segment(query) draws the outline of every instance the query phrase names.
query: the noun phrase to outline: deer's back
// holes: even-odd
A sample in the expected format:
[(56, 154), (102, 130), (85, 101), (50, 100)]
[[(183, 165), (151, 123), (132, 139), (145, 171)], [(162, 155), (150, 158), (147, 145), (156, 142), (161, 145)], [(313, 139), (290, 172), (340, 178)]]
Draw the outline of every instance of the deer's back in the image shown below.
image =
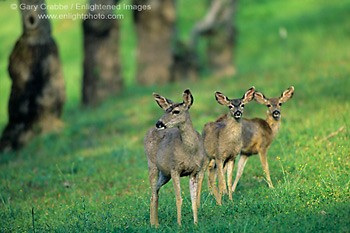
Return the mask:
[(242, 142), (243, 140), (242, 154), (249, 155), (258, 154), (259, 150), (266, 149), (269, 147), (272, 142), (273, 138), (272, 130), (266, 121), (260, 118), (246, 119), (242, 118)]
[(213, 122), (208, 122), (210, 123), (205, 124), (202, 135), (203, 136), (204, 146), (207, 153), (212, 159), (217, 153), (217, 149), (219, 145), (218, 144), (219, 130), (224, 127), (224, 124)]
[(205, 125), (203, 131), (203, 136), (205, 149), (210, 158), (217, 158), (226, 159), (229, 157), (236, 156), (240, 152), (242, 144), (241, 135), (242, 131), (241, 127), (239, 123), (233, 127), (224, 120), (220, 122), (210, 122)]
[[(192, 150), (187, 149), (189, 148), (184, 148), (181, 137), (180, 133), (176, 133), (174, 138), (172, 150), (167, 152), (170, 156), (169, 161), (171, 167), (179, 172), (181, 176), (187, 176), (193, 173), (198, 173), (200, 170), (203, 164), (205, 154), (202, 137), (197, 131), (196, 134), (197, 137), (194, 143), (197, 144)], [(169, 164), (168, 161), (162, 159), (158, 159), (158, 165), (161, 170), (163, 166), (167, 166)], [(161, 158), (163, 158), (161, 154), (163, 154), (163, 150), (160, 150), (158, 156)], [(162, 142), (166, 144), (166, 141)]]

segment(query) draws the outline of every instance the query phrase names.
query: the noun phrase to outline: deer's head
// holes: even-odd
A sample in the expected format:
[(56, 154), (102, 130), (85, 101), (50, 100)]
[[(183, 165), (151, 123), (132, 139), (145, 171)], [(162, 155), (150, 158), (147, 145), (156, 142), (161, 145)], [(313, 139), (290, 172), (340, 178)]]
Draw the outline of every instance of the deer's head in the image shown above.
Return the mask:
[(252, 101), (254, 97), (255, 88), (254, 86), (252, 87), (246, 91), (242, 98), (238, 99), (230, 99), (224, 95), (225, 94), (219, 92), (215, 92), (215, 96), (218, 103), (222, 105), (226, 106), (229, 108), (229, 112), (234, 119), (238, 121), (242, 118), (243, 113), (245, 104), (246, 104)]
[(284, 91), (282, 93), (280, 97), (266, 98), (263, 93), (256, 91), (254, 97), (254, 98), (258, 103), (266, 105), (268, 109), (269, 114), (275, 119), (277, 120), (280, 118), (281, 112), (281, 107), (283, 103), (289, 100), (293, 97), (294, 91), (294, 87), (292, 86), (290, 87)]
[(166, 98), (158, 94), (154, 93), (153, 92), (153, 96), (158, 104), (165, 112), (164, 114), (159, 120), (156, 124), (157, 129), (161, 130), (167, 128), (176, 127), (184, 123), (189, 118), (189, 114), (188, 111), (193, 103), (193, 97), (191, 93), (190, 89), (186, 89), (183, 94), (183, 102), (181, 103), (175, 103), (169, 99)]

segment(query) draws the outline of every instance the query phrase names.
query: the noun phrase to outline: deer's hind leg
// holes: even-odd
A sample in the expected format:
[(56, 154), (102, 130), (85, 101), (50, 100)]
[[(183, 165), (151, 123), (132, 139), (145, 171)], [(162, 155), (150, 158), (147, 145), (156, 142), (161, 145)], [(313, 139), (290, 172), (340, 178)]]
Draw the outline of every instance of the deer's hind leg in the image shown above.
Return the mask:
[(246, 155), (241, 154), (238, 162), (237, 171), (234, 183), (231, 189), (232, 189), (232, 193), (233, 191), (234, 193), (237, 186), (239, 180), (243, 173), (244, 169), (244, 168), (249, 157)]
[(194, 223), (197, 225), (198, 220), (197, 215), (198, 217), (197, 212), (198, 206), (197, 202), (198, 194), (198, 174), (194, 175), (191, 175), (189, 179), (189, 184), (191, 197), (192, 207), (193, 215), (194, 219)]
[(268, 182), (269, 188), (273, 188), (273, 186), (270, 176), (269, 167), (267, 159), (267, 150), (261, 150), (263, 151), (259, 151), (259, 155), (261, 163), (263, 167), (265, 174), (266, 172), (266, 177)]
[(207, 170), (207, 181), (209, 190), (211, 190), (211, 194), (215, 196), (218, 191), (216, 187), (217, 174), (217, 170), (215, 166), (216, 166), (215, 161), (213, 158), (208, 165)]
[(213, 158), (209, 164), (208, 168), (207, 169), (207, 173), (208, 187), (210, 191), (211, 189), (211, 193), (216, 199), (216, 200), (218, 199), (219, 191), (218, 192), (217, 182), (218, 170), (216, 166), (215, 160)]
[[(209, 160), (210, 159), (206, 156), (205, 156), (202, 168), (201, 169), (198, 174), (198, 180), (197, 197), (197, 207), (200, 207), (201, 193), (201, 191), (205, 174), (205, 172), (208, 166)], [(208, 174), (209, 176), (209, 173)]]
[(173, 183), (175, 194), (176, 199), (177, 213), (177, 221), (180, 226), (181, 226), (181, 210), (182, 200), (181, 196), (180, 179), (180, 173), (175, 170), (171, 170), (171, 176)]
[(215, 160), (217, 171), (218, 169), (218, 189), (219, 191), (216, 199), (217, 199), (218, 204), (221, 205), (221, 200), (223, 195), (228, 193), (227, 192), (226, 181), (224, 173), (223, 161), (221, 159), (217, 159)]

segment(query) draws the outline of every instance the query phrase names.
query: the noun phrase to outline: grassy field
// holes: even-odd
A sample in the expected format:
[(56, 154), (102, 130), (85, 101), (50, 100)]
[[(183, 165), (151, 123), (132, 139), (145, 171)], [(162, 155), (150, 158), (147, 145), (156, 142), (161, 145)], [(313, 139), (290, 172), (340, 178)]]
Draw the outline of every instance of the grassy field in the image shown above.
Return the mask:
[[(82, 56), (81, 21), (52, 21), (53, 34), (59, 46), (66, 81), (67, 101), (63, 118), (66, 126), (61, 132), (38, 137), (19, 153), (0, 154), (0, 232), (71, 232), (231, 232), (350, 232), (350, 144), (349, 139), (350, 101), (350, 2), (345, 0), (268, 1), (246, 0), (240, 1), (237, 17), (239, 32), (236, 61), (238, 73), (235, 77), (214, 77), (205, 73), (197, 83), (185, 82), (163, 86), (143, 87), (135, 85), (135, 40), (130, 11), (125, 13), (125, 18), (122, 22), (122, 57), (127, 88), (121, 95), (110, 99), (96, 108), (81, 108), (80, 103)], [(193, 225), (190, 197), (187, 178), (182, 178), (183, 226), (177, 227), (175, 197), (171, 182), (160, 190), (159, 216), (160, 226), (157, 230), (149, 226), (150, 191), (148, 176), (147, 160), (143, 150), (143, 138), (147, 130), (164, 114), (152, 98), (152, 92), (157, 92), (175, 101), (180, 101), (184, 88), (191, 88), (195, 100), (190, 112), (195, 128), (201, 133), (204, 124), (227, 110), (215, 102), (213, 91), (220, 91), (232, 98), (238, 98), (252, 85), (269, 97), (279, 96), (283, 90), (292, 85), (296, 88), (294, 98), (282, 106), (282, 126), (268, 153), (268, 158), (274, 189), (268, 189), (258, 156), (253, 156), (248, 162), (231, 203), (225, 195), (222, 206), (217, 206), (204, 183), (198, 226)], [(8, 57), (21, 29), (19, 12), (10, 9), (10, 1), (0, 1), (0, 22), (2, 30), (0, 36), (0, 129), (4, 128), (7, 121), (6, 107), (10, 91), (10, 83), (6, 69)], [(180, 37), (186, 39), (193, 22), (202, 16), (205, 9), (200, 0), (190, 1), (178, 0)], [(246, 106), (244, 116), (265, 118), (266, 108), (255, 102)], [(344, 130), (332, 137), (322, 140), (343, 126)], [(280, 37), (280, 30), (288, 32), (286, 38)], [(69, 0), (61, 0), (64, 5)]]

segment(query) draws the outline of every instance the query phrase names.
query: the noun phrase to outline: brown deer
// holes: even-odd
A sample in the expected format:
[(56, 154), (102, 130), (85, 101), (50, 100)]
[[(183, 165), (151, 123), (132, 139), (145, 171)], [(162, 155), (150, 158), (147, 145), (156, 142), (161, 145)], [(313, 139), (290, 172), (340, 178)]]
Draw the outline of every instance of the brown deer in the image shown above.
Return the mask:
[(193, 96), (188, 88), (183, 94), (183, 103), (176, 103), (158, 94), (152, 93), (155, 99), (158, 104), (165, 112), (153, 128), (148, 131), (144, 140), (144, 146), (148, 161), (149, 173), (149, 179), (152, 191), (150, 213), (150, 219), (151, 225), (159, 226), (158, 217), (158, 207), (159, 191), (162, 186), (172, 179), (176, 197), (177, 215), (177, 222), (181, 226), (181, 207), (182, 201), (180, 187), (180, 177), (189, 176), (189, 183), (192, 205), (194, 223), (197, 224), (197, 211), (200, 194), (198, 183), (199, 176), (204, 176), (204, 171), (202, 168), (205, 155), (205, 152), (201, 135), (193, 127), (189, 112), (190, 107), (193, 103)]
[[(242, 122), (241, 120), (245, 104), (249, 103), (253, 100), (255, 88), (251, 87), (240, 99), (230, 99), (220, 92), (216, 92), (215, 96), (218, 103), (229, 108), (229, 113), (227, 114), (224, 122), (210, 122), (205, 125), (202, 134), (203, 136), (205, 149), (209, 158), (205, 157), (205, 168), (208, 163), (209, 159), (215, 159), (216, 168), (218, 169), (218, 191), (215, 185), (216, 176), (214, 175), (208, 177), (209, 187), (212, 188), (218, 204), (221, 205), (221, 200), (222, 194), (228, 193), (227, 192), (226, 184), (224, 174), (224, 165), (227, 165), (228, 186), (232, 187), (232, 176), (234, 164), (237, 155), (240, 153), (242, 145)], [(229, 189), (229, 197), (232, 199), (231, 189)], [(209, 176), (209, 170), (213, 168), (209, 166), (208, 171)]]
[[(244, 168), (249, 157), (255, 154), (259, 154), (260, 160), (264, 170), (266, 173), (266, 177), (270, 188), (273, 188), (273, 185), (270, 176), (269, 168), (267, 160), (267, 152), (274, 138), (277, 134), (279, 130), (281, 123), (281, 107), (283, 103), (289, 100), (293, 97), (294, 91), (294, 87), (292, 86), (287, 89), (283, 91), (280, 97), (270, 98), (266, 98), (261, 92), (255, 91), (254, 98), (258, 103), (266, 105), (268, 109), (267, 112), (267, 116), (266, 120), (260, 119), (261, 118), (245, 119), (243, 118), (242, 122), (243, 126), (242, 131), (243, 146), (241, 150), (239, 162), (238, 163), (237, 172), (234, 183), (232, 187), (232, 192), (234, 192), (236, 188), (238, 182), (243, 173)], [(225, 117), (221, 116), (216, 120), (219, 122), (223, 122)]]

